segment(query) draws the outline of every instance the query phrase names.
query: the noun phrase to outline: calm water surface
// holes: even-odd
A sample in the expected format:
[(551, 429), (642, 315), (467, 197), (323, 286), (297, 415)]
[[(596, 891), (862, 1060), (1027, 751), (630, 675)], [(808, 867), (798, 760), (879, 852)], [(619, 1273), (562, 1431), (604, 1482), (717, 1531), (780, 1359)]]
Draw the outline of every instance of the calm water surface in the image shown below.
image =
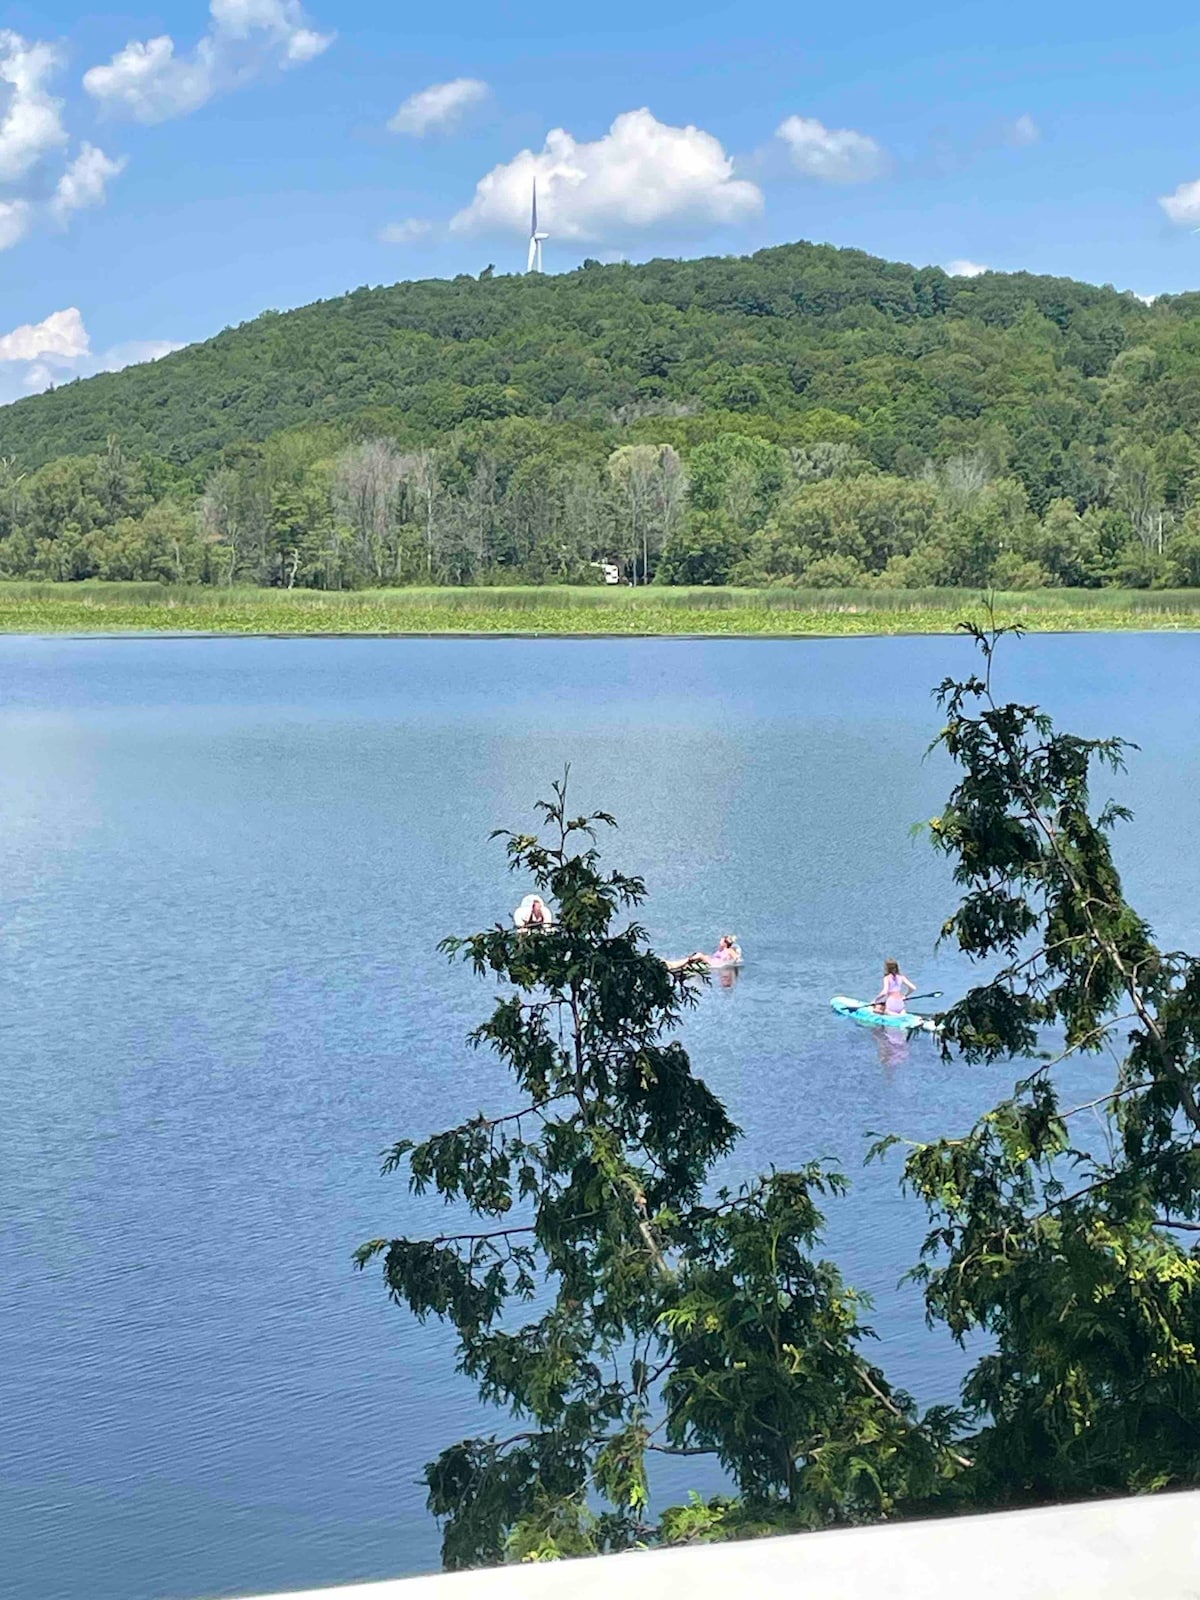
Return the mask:
[[(519, 894), (488, 831), (529, 821), (531, 805), (570, 759), (575, 800), (619, 815), (612, 859), (649, 880), (648, 927), (668, 956), (738, 933), (750, 962), (737, 986), (708, 992), (685, 1030), (695, 1060), (747, 1132), (728, 1175), (836, 1154), (857, 1180), (830, 1217), (829, 1246), (850, 1279), (874, 1294), (882, 1362), (924, 1402), (952, 1397), (962, 1366), (925, 1332), (916, 1295), (895, 1287), (921, 1233), (921, 1214), (897, 1195), (895, 1166), (858, 1171), (867, 1128), (923, 1135), (962, 1124), (1006, 1086), (1012, 1074), (943, 1066), (924, 1040), (898, 1056), (828, 1013), (830, 993), (873, 991), (883, 955), (897, 954), (922, 988), (960, 989), (966, 973), (933, 943), (953, 899), (945, 868), (908, 830), (938, 807), (949, 773), (923, 753), (938, 724), (929, 685), (971, 664), (964, 641), (8, 640), (0, 652), (0, 1592), (27, 1600), (155, 1600), (333, 1583), (435, 1567), (438, 1532), (424, 1511), (418, 1470), (441, 1445), (485, 1423), (454, 1373), (446, 1335), (387, 1306), (377, 1277), (353, 1274), (349, 1253), (366, 1236), (427, 1226), (434, 1212), (377, 1171), (384, 1142), (512, 1103), (496, 1066), (458, 1043), (493, 992), (433, 953), (438, 937), (505, 917)], [(1130, 891), (1169, 945), (1200, 946), (1200, 635), (1035, 638), (1006, 650), (1004, 684), (1081, 732), (1123, 732), (1144, 747), (1117, 793), (1138, 811), (1119, 848)], [(701, 1479), (694, 1470), (662, 1486), (677, 1494)]]

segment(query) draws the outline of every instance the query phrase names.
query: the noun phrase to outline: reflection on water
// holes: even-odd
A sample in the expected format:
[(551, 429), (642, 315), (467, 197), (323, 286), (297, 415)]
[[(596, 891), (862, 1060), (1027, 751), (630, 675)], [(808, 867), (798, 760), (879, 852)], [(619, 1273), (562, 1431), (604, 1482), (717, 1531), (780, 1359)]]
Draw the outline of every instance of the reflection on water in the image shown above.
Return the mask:
[[(933, 1040), (853, 1027), (830, 1013), (832, 994), (874, 992), (883, 958), (899, 949), (918, 987), (959, 994), (968, 974), (936, 937), (954, 897), (944, 864), (908, 834), (944, 800), (949, 772), (923, 753), (938, 724), (928, 687), (973, 663), (965, 641), (0, 640), (0, 1451), (1, 1583), (23, 1600), (141, 1600), (315, 1587), (436, 1566), (437, 1536), (418, 1483), (421, 1465), (448, 1441), (495, 1424), (455, 1373), (448, 1338), (390, 1308), (377, 1279), (350, 1270), (353, 1246), (383, 1232), (438, 1230), (439, 1206), (377, 1176), (380, 1148), (515, 1102), (491, 1058), (460, 1043), (489, 1007), (494, 989), (436, 954), (437, 939), (510, 919), (514, 887), (490, 829), (528, 826), (533, 803), (571, 760), (573, 804), (615, 812), (621, 832), (600, 840), (607, 863), (647, 879), (643, 920), (658, 951), (711, 949), (714, 930), (736, 926), (749, 962), (701, 991), (683, 1026), (694, 1061), (745, 1133), (720, 1181), (829, 1155), (854, 1178), (850, 1197), (830, 1205), (826, 1251), (875, 1302), (876, 1359), (923, 1403), (953, 1399), (962, 1359), (926, 1331), (919, 1294), (900, 1281), (925, 1231), (921, 1210), (897, 1192), (897, 1161), (860, 1169), (867, 1128), (924, 1137), (960, 1128), (1009, 1087), (1013, 1071), (943, 1064)], [(1133, 733), (1143, 748), (1115, 789), (1139, 817), (1116, 841), (1132, 895), (1168, 947), (1200, 948), (1200, 854), (1173, 846), (1200, 826), (1200, 639), (1132, 636), (1026, 640), (997, 665), (1012, 693), (1043, 702), (1081, 734)], [(666, 1463), (657, 1488), (676, 1496), (707, 1484), (692, 1460)]]
[(886, 1068), (894, 1068), (909, 1062), (911, 1054), (910, 1036), (904, 1030), (881, 1027), (875, 1029), (880, 1064)]

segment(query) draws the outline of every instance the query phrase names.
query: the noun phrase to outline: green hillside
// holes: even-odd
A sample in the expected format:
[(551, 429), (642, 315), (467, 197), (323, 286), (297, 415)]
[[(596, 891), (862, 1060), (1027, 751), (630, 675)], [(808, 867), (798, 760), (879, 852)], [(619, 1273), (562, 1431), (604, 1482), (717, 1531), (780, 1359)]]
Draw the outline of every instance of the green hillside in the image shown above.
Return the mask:
[(828, 247), (795, 244), (751, 257), (589, 268), (559, 277), (434, 280), (365, 290), (282, 314), (272, 312), (154, 364), (84, 380), (13, 404), (0, 420), (3, 449), (31, 467), (59, 455), (101, 450), (115, 431), (129, 450), (188, 464), (238, 440), (261, 440), (283, 427), (353, 419), (366, 410), (395, 411), (389, 419), (426, 438), (473, 418), (513, 414), (601, 421), (615, 408), (658, 397), (768, 415), (782, 423), (824, 405), (858, 418), (878, 448), (935, 450), (952, 426), (998, 408), (1005, 419), (1032, 379), (1039, 400), (1052, 398), (1035, 371), (1010, 394), (996, 368), (1030, 365), (1029, 356), (1053, 356), (1053, 401), (1087, 413), (1098, 399), (1082, 380), (1107, 375), (1115, 358), (1179, 313), (1149, 310), (1133, 297), (1070, 282), (1022, 275), (953, 279), (936, 269), (915, 269)]
[(0, 571), (14, 576), (357, 586), (368, 582), (578, 580), (610, 557), (658, 581), (835, 584), (1193, 584), (1200, 580), (1200, 534), (1190, 510), (1200, 475), (1200, 295), (1165, 299), (1150, 307), (1116, 290), (1021, 274), (958, 279), (830, 247), (796, 244), (746, 257), (599, 266), (555, 277), (464, 277), (361, 290), (288, 313), (271, 312), (153, 364), (79, 381), (0, 409)]

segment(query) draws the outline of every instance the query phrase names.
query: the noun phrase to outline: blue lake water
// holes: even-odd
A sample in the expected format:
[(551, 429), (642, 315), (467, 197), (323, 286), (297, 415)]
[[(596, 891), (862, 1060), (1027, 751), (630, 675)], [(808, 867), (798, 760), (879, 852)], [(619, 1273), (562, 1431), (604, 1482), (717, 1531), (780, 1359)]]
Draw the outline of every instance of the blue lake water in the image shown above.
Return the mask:
[[(569, 759), (574, 799), (618, 814), (611, 858), (648, 879), (646, 923), (663, 954), (678, 955), (736, 932), (749, 960), (737, 985), (708, 991), (684, 1030), (695, 1061), (746, 1130), (730, 1175), (834, 1154), (856, 1179), (830, 1216), (829, 1247), (850, 1280), (875, 1294), (881, 1363), (924, 1402), (952, 1398), (963, 1363), (925, 1331), (918, 1295), (896, 1285), (921, 1236), (921, 1212), (897, 1194), (895, 1165), (860, 1170), (867, 1128), (924, 1135), (962, 1125), (1006, 1088), (1013, 1073), (947, 1066), (919, 1039), (904, 1056), (828, 1012), (832, 992), (872, 993), (883, 956), (896, 954), (921, 988), (960, 989), (967, 976), (957, 956), (933, 948), (953, 896), (946, 868), (909, 829), (937, 809), (950, 777), (944, 760), (922, 756), (939, 723), (929, 686), (972, 665), (964, 640), (721, 641), (77, 640), (0, 638), (0, 1593), (26, 1600), (154, 1600), (311, 1586), (434, 1568), (439, 1540), (416, 1479), (431, 1454), (485, 1421), (459, 1379), (445, 1331), (413, 1324), (349, 1258), (364, 1237), (423, 1228), (435, 1213), (377, 1170), (384, 1143), (512, 1103), (496, 1064), (460, 1044), (494, 992), (434, 953), (438, 938), (504, 918), (526, 886), (510, 881), (491, 828), (521, 825)], [(1003, 651), (1001, 690), (1040, 701), (1067, 727), (1139, 740), (1130, 775), (1107, 786), (1137, 810), (1118, 851), (1132, 895), (1170, 946), (1200, 946), (1200, 635), (1030, 638)], [(695, 1472), (663, 1485), (682, 1494)]]

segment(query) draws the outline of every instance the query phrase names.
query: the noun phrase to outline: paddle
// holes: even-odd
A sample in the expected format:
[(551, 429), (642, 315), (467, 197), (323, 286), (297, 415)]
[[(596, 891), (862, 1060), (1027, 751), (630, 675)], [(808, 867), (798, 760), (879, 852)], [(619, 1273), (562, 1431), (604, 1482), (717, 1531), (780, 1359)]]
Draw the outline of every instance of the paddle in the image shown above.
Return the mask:
[[(906, 1012), (913, 1001), (934, 998), (939, 998), (943, 996), (944, 991), (930, 991), (908, 996), (905, 1001), (905, 1008)], [(875, 1003), (873, 1002), (868, 1004), (874, 1007)], [(910, 1013), (914, 1015), (922, 1015), (924, 1014)]]

